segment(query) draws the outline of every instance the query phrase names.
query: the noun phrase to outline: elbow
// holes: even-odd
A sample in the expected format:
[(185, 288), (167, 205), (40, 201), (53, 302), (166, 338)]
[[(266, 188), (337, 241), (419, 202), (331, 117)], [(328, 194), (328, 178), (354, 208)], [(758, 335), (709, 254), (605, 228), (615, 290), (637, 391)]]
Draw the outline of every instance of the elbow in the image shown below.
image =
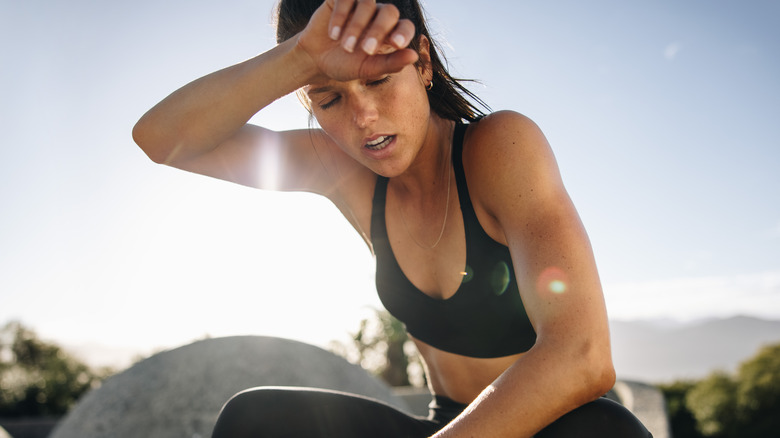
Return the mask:
[(579, 406), (595, 400), (604, 395), (615, 385), (616, 375), (612, 360), (609, 336), (598, 333), (584, 333), (568, 336), (565, 341), (556, 343), (551, 348), (559, 355), (562, 364), (568, 364), (560, 370), (566, 376), (565, 383), (571, 401)]
[(583, 398), (587, 401), (592, 401), (606, 394), (614, 385), (616, 381), (616, 374), (612, 360), (609, 345), (603, 347), (585, 346), (583, 365), (580, 369), (582, 374), (583, 389)]
[(159, 145), (162, 143), (158, 140), (155, 140), (154, 129), (150, 122), (146, 121), (146, 117), (142, 117), (135, 125), (132, 130), (132, 137), (134, 141), (147, 156), (154, 162), (158, 164), (167, 164), (169, 154), (167, 150)]
[(132, 137), (134, 141), (147, 156), (154, 162), (159, 164), (161, 161), (159, 156), (156, 152), (156, 149), (151, 146), (152, 144), (149, 133), (150, 130), (143, 118), (135, 124), (132, 130)]
[(610, 357), (605, 362), (598, 367), (591, 378), (592, 385), (591, 386), (593, 391), (591, 395), (593, 400), (602, 396), (612, 389), (616, 381), (616, 373)]
[(613, 388), (616, 380), (616, 375), (612, 360), (609, 336), (579, 333), (574, 336), (569, 336), (556, 342), (547, 337), (543, 342), (537, 341), (537, 347), (550, 352), (556, 357), (556, 362), (561, 365), (555, 368), (561, 377), (559, 381), (560, 387), (566, 395), (566, 399), (572, 403), (571, 408), (586, 404), (603, 396)]

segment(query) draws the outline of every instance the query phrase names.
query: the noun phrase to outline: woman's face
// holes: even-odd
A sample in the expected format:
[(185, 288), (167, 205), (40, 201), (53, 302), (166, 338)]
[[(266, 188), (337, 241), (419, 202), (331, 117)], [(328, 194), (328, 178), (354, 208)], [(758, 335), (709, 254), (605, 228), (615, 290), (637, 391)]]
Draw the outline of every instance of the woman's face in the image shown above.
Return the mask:
[(426, 138), (428, 124), (431, 112), (425, 88), (425, 74), (412, 64), (399, 72), (365, 80), (357, 80), (345, 82), (333, 81), (311, 84), (305, 90), (311, 102), (312, 111), (320, 126), (340, 147), (347, 154), (376, 173), (388, 177), (396, 176), (404, 172), (415, 159)]

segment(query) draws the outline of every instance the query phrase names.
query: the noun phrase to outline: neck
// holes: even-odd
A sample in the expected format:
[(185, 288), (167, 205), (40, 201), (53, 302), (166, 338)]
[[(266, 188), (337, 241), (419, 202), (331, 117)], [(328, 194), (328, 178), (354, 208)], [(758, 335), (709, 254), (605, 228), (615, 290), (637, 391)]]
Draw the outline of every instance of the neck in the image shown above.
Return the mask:
[(453, 138), (454, 122), (432, 114), (424, 142), (413, 162), (405, 172), (393, 178), (392, 182), (400, 192), (418, 199), (432, 198), (440, 195), (440, 188), (446, 186), (448, 171), (451, 164), (451, 147)]

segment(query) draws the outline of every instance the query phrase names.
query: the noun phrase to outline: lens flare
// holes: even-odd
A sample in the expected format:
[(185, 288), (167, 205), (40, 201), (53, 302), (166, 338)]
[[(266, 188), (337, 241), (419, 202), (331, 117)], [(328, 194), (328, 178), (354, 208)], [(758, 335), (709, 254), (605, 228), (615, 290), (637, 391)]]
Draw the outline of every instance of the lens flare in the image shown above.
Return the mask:
[(460, 274), (462, 277), (462, 283), (467, 283), (472, 280), (473, 276), (473, 270), (470, 265), (466, 265), (464, 271), (461, 271)]
[(506, 291), (510, 282), (511, 274), (509, 267), (505, 262), (501, 261), (493, 268), (489, 277), (491, 288), (494, 294), (501, 295)]
[(558, 294), (563, 293), (566, 291), (566, 285), (567, 284), (562, 281), (558, 280), (555, 280), (549, 283), (549, 290), (554, 293)]
[(258, 156), (258, 176), (259, 180), (257, 182), (262, 189), (275, 190), (279, 188), (279, 177), (278, 170), (280, 167), (280, 151), (282, 147), (278, 138), (279, 134), (275, 132), (269, 132), (263, 137), (264, 147), (258, 149), (262, 152)]
[(545, 269), (542, 272), (539, 276), (537, 282), (537, 288), (540, 293), (549, 292), (558, 295), (565, 293), (568, 289), (568, 280), (564, 271), (557, 267), (553, 266)]

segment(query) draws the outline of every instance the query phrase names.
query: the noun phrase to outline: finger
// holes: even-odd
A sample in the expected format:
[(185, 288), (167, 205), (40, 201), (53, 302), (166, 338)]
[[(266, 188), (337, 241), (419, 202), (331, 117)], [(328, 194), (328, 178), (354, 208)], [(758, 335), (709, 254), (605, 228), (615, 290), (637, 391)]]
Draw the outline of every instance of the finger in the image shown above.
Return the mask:
[(361, 46), (364, 52), (370, 55), (375, 54), (380, 42), (384, 42), (389, 34), (396, 26), (400, 17), (400, 13), (394, 5), (390, 4), (377, 4), (377, 12), (370, 26), (365, 32)]
[(400, 21), (389, 37), (386, 38), (383, 44), (381, 44), (374, 54), (379, 55), (383, 55), (392, 53), (398, 50), (406, 48), (410, 44), (414, 37), (415, 33), (415, 28), (412, 22), (404, 19)]
[(327, 4), (333, 8), (329, 22), (328, 33), (331, 39), (335, 41), (340, 38), (344, 27), (355, 4), (356, 0), (328, 0)]
[(395, 48), (400, 49), (407, 47), (411, 42), (415, 34), (415, 26), (409, 19), (403, 19), (399, 21), (388, 39), (389, 41)]
[(375, 0), (358, 0), (357, 4), (353, 11), (352, 15), (344, 31), (342, 43), (343, 48), (348, 52), (353, 52), (359, 38), (373, 18), (377, 11)]

